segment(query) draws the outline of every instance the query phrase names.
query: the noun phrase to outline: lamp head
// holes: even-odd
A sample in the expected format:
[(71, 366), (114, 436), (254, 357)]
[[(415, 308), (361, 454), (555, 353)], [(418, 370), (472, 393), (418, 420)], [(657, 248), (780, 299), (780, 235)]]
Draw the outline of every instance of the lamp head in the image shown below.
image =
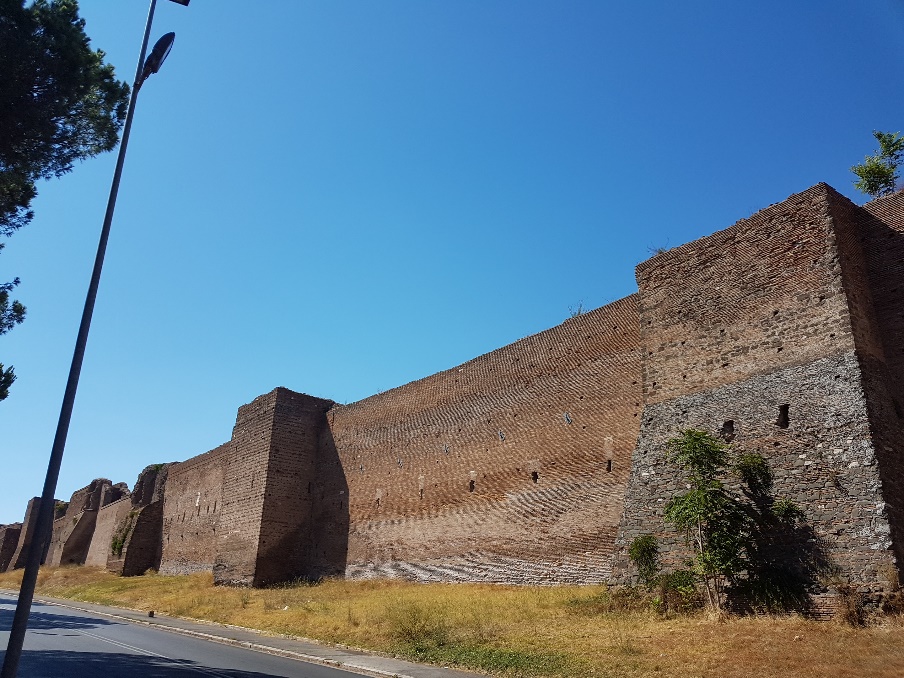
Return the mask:
[(147, 78), (152, 74), (157, 73), (171, 50), (176, 35), (173, 31), (162, 36), (154, 46), (150, 54), (145, 61), (141, 76), (139, 80), (136, 84), (136, 88), (140, 87)]

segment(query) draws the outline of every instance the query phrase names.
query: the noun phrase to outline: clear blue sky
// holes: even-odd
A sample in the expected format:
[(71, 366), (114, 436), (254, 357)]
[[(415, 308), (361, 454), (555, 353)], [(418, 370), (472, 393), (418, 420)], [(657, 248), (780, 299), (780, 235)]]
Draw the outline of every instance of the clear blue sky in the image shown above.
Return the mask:
[[(571, 304), (594, 308), (636, 291), (633, 268), (657, 246), (675, 246), (722, 228), (821, 180), (860, 202), (848, 168), (874, 149), (871, 130), (903, 130), (904, 6), (900, 0), (844, 0), (647, 2), (488, 0), (275, 1), (193, 0), (189, 8), (160, 0), (152, 39), (172, 29), (178, 38), (167, 63), (142, 89), (57, 495), (60, 499), (99, 476), (130, 483), (146, 464), (187, 459), (229, 439), (237, 407), (278, 385), (347, 403), (437, 372), (563, 321)], [(3, 472), (0, 523), (21, 520), (27, 498), (40, 493), (115, 159), (111, 154), (82, 163), (67, 177), (40, 185), (33, 222), (11, 238), (0, 258), (0, 279), (23, 278), (16, 296), (28, 306), (27, 322), (0, 339), (0, 362), (14, 365), (19, 378), (0, 410)], [(88, 33), (125, 80), (133, 77), (147, 0), (81, 0)]]

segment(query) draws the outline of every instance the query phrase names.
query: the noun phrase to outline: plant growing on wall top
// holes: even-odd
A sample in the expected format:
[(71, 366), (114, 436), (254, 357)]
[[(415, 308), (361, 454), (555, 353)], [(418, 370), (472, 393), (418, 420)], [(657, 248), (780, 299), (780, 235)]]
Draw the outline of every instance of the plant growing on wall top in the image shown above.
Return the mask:
[(904, 155), (904, 136), (899, 132), (894, 133), (874, 131), (873, 135), (879, 143), (879, 149), (875, 154), (866, 156), (863, 163), (851, 167), (851, 171), (858, 177), (854, 184), (857, 189), (873, 197), (880, 197), (894, 192), (899, 176), (897, 172)]

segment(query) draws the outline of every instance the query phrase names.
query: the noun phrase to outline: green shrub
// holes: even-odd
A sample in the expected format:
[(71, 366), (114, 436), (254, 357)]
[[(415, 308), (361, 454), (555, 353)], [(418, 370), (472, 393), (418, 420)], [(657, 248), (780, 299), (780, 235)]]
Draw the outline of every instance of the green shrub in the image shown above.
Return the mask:
[(659, 551), (657, 541), (653, 534), (645, 534), (634, 539), (629, 548), (628, 553), (629, 557), (638, 569), (641, 582), (650, 590), (656, 584), (659, 568)]

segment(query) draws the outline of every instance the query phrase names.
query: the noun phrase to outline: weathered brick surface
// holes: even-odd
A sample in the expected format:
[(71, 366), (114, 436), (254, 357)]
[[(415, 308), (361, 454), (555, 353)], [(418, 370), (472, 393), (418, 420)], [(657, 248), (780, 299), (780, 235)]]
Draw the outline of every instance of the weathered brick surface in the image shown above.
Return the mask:
[(7, 525), (0, 525), (0, 572), (6, 572), (9, 566), (19, 541), (22, 527), (21, 522)]
[(216, 582), (257, 586), (305, 575), (304, 564), (309, 551), (311, 530), (310, 519), (317, 446), (325, 412), (333, 402), (278, 388), (239, 409), (231, 443), (236, 450), (227, 463), (220, 528), (217, 533), (217, 553), (214, 573)]
[(131, 508), (127, 511), (123, 508), (119, 519), (113, 531), (122, 541), (121, 552), (117, 554), (111, 551), (107, 560), (107, 569), (125, 576), (134, 576), (143, 574), (150, 569), (159, 570), (162, 556), (163, 536), (163, 510), (165, 491), (169, 470), (173, 463), (149, 465), (140, 473), (130, 498)]
[[(734, 422), (735, 437), (732, 442), (736, 449), (761, 453), (767, 458), (775, 476), (774, 494), (794, 500), (805, 512), (806, 520), (828, 556), (842, 571), (856, 581), (887, 582), (886, 565), (893, 563), (885, 505), (879, 493), (879, 471), (870, 435), (857, 358), (853, 351), (646, 407), (631, 473), (619, 537), (614, 577), (624, 582), (633, 572), (624, 553), (631, 541), (642, 533), (657, 534), (667, 567), (677, 567), (687, 555), (682, 536), (664, 525), (662, 514), (668, 499), (685, 490), (685, 478), (664, 460), (663, 449), (667, 440), (686, 428), (701, 428), (717, 433), (726, 419)], [(788, 429), (776, 426), (776, 416), (780, 404), (790, 404)]]
[(829, 223), (828, 186), (821, 184), (765, 209), (727, 229), (660, 254), (639, 265), (636, 271), (640, 292), (641, 340), (644, 346), (644, 396), (649, 405), (848, 350), (852, 345), (851, 328), (833, 231)]
[(865, 278), (869, 288), (880, 349), (872, 359), (865, 360), (862, 368), (873, 436), (891, 528), (893, 545), (899, 566), (904, 563), (904, 284), (904, 202), (904, 193), (900, 192), (865, 205), (863, 210), (857, 210), (850, 219), (859, 237), (865, 260)]
[(163, 507), (163, 539), (160, 572), (164, 574), (184, 574), (201, 571), (212, 572), (216, 553), (216, 534), (218, 521), (223, 505), (224, 474), (234, 447), (230, 442), (213, 450), (173, 466), (169, 468)]
[[(631, 296), (449, 370), (351, 405), (333, 407), (328, 414), (330, 434), (347, 481), (350, 519), (347, 575), (391, 574), (425, 580), (465, 579), (507, 582), (602, 581), (608, 576), (610, 550), (621, 509), (630, 456), (636, 438), (641, 401), (637, 297)], [(343, 494), (320, 497), (321, 505), (343, 500)]]

